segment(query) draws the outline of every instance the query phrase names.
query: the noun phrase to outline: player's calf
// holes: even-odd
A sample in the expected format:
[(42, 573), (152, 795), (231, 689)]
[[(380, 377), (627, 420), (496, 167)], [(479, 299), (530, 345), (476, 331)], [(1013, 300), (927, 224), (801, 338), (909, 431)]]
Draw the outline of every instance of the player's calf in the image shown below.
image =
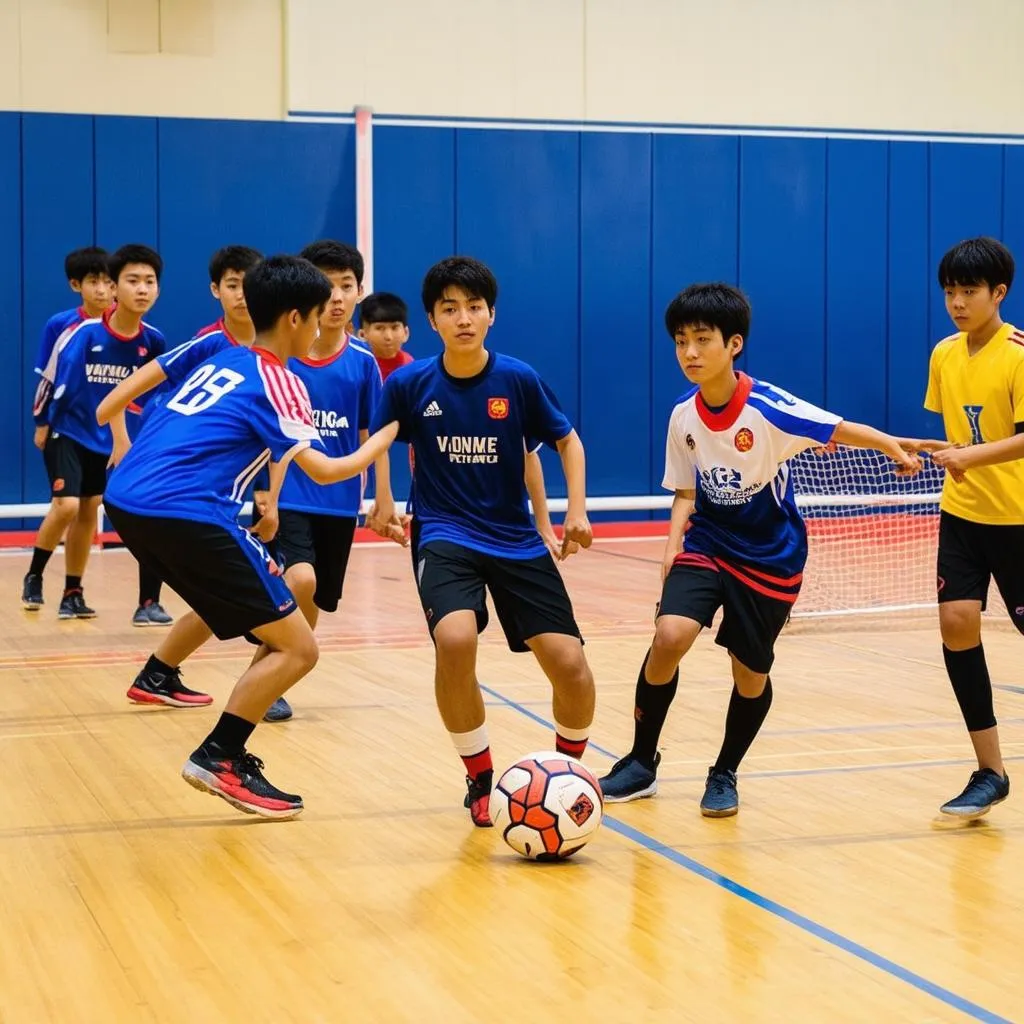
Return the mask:
[(555, 723), (555, 744), (557, 752), (579, 759), (585, 751), (593, 718), (596, 698), (593, 675), (584, 654), (582, 644), (578, 636), (558, 633), (547, 633), (530, 638), (527, 642), (552, 685), (553, 693), (552, 710)]

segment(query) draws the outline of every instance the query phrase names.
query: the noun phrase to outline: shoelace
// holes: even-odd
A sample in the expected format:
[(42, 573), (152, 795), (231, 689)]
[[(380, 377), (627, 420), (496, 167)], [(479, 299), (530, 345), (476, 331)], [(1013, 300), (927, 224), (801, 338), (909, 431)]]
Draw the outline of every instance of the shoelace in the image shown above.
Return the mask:
[(258, 777), (262, 777), (262, 770), (264, 767), (264, 762), (257, 756), (249, 752), (244, 752), (239, 758), (239, 767), (251, 775)]

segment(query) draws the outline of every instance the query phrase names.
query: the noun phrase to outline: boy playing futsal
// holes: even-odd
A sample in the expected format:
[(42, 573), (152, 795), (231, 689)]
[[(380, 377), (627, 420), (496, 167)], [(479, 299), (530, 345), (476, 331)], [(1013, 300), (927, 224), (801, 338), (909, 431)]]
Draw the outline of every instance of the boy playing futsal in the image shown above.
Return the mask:
[[(441, 716), (467, 772), (466, 805), (476, 826), (490, 827), (489, 804), (493, 770), (481, 693), (476, 674), (477, 637), (488, 621), (485, 594), (488, 590), (511, 650), (533, 652), (552, 685), (557, 750), (579, 758), (585, 749), (594, 707), (594, 685), (570, 601), (561, 577), (528, 515), (524, 478), (526, 445), (547, 442), (559, 450), (568, 485), (568, 510), (564, 525), (564, 543), (591, 544), (592, 534), (585, 510), (585, 460), (583, 446), (550, 390), (528, 364), (485, 349), (486, 334), (494, 321), (497, 284), (489, 268), (474, 259), (454, 257), (436, 264), (425, 276), (421, 298), (430, 323), (443, 342), (443, 354), (400, 368), (387, 379), (373, 427), (397, 426), (399, 439), (414, 444), (415, 575), (423, 610), (435, 647), (435, 696)], [(394, 509), (378, 498), (377, 529), (394, 520)]]
[(992, 688), (981, 638), (981, 617), (991, 579), (995, 580), (1015, 628), (1024, 631), (1024, 334), (1001, 319), (1000, 306), (1014, 280), (1014, 262), (1009, 250), (992, 238), (976, 238), (959, 243), (945, 254), (938, 269), (939, 285), (944, 289), (946, 308), (959, 332), (940, 342), (931, 354), (925, 409), (941, 414), (950, 446), (933, 454), (934, 461), (948, 470), (941, 499), (937, 567), (940, 629), (947, 672), (979, 762), (964, 791), (940, 807), (943, 813), (962, 818), (978, 818), (1009, 795), (1009, 782), (1001, 755)]
[(721, 750), (708, 775), (701, 811), (707, 817), (725, 817), (738, 812), (736, 772), (771, 707), (774, 646), (799, 593), (807, 551), (806, 530), (797, 507), (787, 461), (802, 451), (831, 442), (876, 449), (890, 455), (906, 472), (917, 472), (920, 464), (891, 437), (869, 427), (848, 422), (735, 370), (732, 364), (747, 343), (751, 311), (745, 295), (727, 284), (689, 286), (667, 306), (665, 321), (682, 373), (695, 387), (676, 403), (669, 422), (663, 487), (675, 492), (662, 570), (663, 586), (653, 641), (641, 667), (636, 688), (633, 749), (600, 781), (606, 801), (617, 802), (653, 796), (657, 791), (658, 740), (678, 683), (680, 661), (720, 607), (725, 613), (715, 641), (729, 651), (734, 682)]
[(221, 640), (252, 632), (266, 648), (238, 681), (216, 726), (186, 762), (181, 774), (194, 787), (219, 796), (244, 811), (270, 817), (291, 817), (303, 810), (302, 798), (275, 788), (262, 774), (263, 763), (244, 747), (271, 703), (311, 670), (319, 657), (316, 642), (277, 566), (257, 537), (236, 520), (246, 487), (269, 459), (284, 469), (293, 458), (303, 471), (325, 486), (357, 475), (394, 440), (395, 429), (386, 430), (345, 459), (325, 456), (303, 384), (285, 368), (288, 359), (306, 355), (317, 334), (319, 317), (332, 292), (328, 280), (304, 259), (282, 256), (263, 261), (245, 275), (245, 298), (257, 334), (252, 351), (237, 345), (223, 350), (201, 364), (178, 391), (164, 402), (109, 480), (106, 510), (122, 539), (139, 560), (163, 576)]

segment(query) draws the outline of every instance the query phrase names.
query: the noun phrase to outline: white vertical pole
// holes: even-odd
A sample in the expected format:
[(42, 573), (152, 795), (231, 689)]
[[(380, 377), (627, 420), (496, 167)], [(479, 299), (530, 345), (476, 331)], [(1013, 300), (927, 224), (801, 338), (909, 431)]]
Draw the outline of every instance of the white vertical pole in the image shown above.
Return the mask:
[(373, 270), (374, 266), (373, 243), (373, 162), (372, 107), (356, 107), (355, 111), (356, 141), (356, 244), (364, 258), (365, 266), (363, 285), (367, 294), (373, 290)]

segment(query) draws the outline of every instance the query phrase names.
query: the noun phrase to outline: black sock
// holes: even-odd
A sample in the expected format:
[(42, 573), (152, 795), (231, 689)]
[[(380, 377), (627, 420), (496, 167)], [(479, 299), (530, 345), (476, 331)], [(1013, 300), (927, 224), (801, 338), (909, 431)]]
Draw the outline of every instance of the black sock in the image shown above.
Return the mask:
[(65, 595), (66, 595), (74, 591), (81, 591), (82, 587), (82, 577), (78, 576), (66, 575), (65, 584)]
[(724, 740), (717, 760), (714, 766), (716, 770), (730, 770), (735, 772), (759, 731), (768, 713), (772, 703), (772, 686), (770, 676), (766, 681), (764, 690), (760, 696), (753, 698), (744, 698), (734, 685), (727, 714)]
[(38, 547), (34, 547), (29, 573), (36, 575), (42, 575), (48, 562), (52, 556), (53, 552)]
[(953, 652), (943, 645), (943, 656), (949, 677), (968, 730), (974, 732), (994, 727), (997, 723), (994, 713), (993, 693), (982, 644), (973, 648)]
[(647, 767), (653, 768), (660, 734), (678, 687), (679, 672), (677, 668), (669, 682), (658, 685), (649, 683), (645, 677), (649, 651), (640, 670), (635, 691), (634, 738), (631, 754)]
[(154, 654), (149, 657), (144, 668), (147, 673), (152, 672), (166, 675), (174, 672), (175, 667), (168, 665), (160, 660)]
[(144, 606), (150, 603), (155, 603), (159, 602), (162, 584), (160, 576), (140, 564), (138, 573), (139, 581), (139, 606)]
[(255, 728), (255, 724), (230, 713), (224, 712), (211, 732), (199, 748), (209, 755), (222, 754), (233, 756), (243, 752), (245, 745)]

